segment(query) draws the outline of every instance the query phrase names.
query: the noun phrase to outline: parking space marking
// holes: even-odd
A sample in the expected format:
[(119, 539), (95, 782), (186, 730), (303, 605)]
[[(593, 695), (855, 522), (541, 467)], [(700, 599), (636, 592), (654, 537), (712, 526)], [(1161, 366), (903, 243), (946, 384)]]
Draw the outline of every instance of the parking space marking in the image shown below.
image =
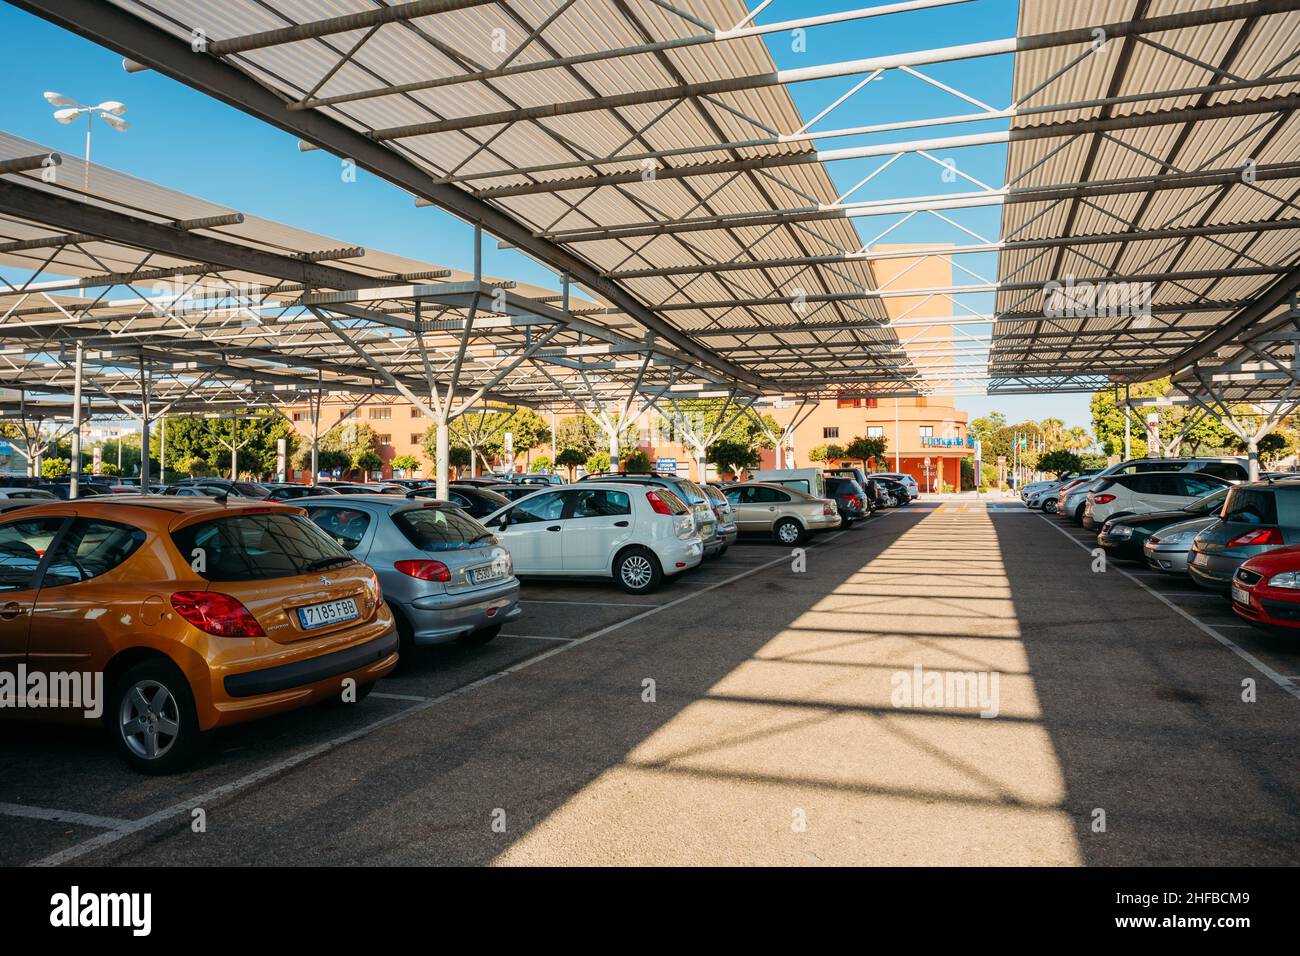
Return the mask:
[(0, 803), (0, 816), (6, 816), (73, 824), (108, 830), (116, 830), (128, 825), (130, 821), (123, 819), (28, 805), (7, 803)]
[(400, 694), (387, 693), (373, 690), (369, 696), (379, 699), (398, 700), (416, 702), (423, 702), (428, 700), (429, 698), (423, 696)]
[(584, 606), (613, 607), (636, 607), (649, 608), (661, 606), (653, 603), (633, 603), (589, 601), (574, 601), (531, 599), (520, 599), (518, 603), (527, 604), (569, 605)]
[[(1226, 636), (1218, 632), (1215, 627), (1205, 623), (1179, 606), (1126, 570), (1116, 567), (1114, 569), (1220, 643), (1232, 651), (1288, 694), (1300, 701), (1300, 687), (1294, 686), (1292, 682)], [(1043, 520), (1085, 551), (1091, 553), (1091, 549), (1084, 543), (1045, 517)]]
[(566, 637), (535, 635), (511, 634), (503, 633), (499, 636), (508, 638), (543, 641), (570, 641), (575, 638)]
[[(789, 555), (783, 553), (775, 558), (663, 604), (655, 606), (579, 638), (565, 641), (557, 646), (449, 691), (310, 747), (200, 794), (135, 820), (123, 821), (120, 826), (33, 862), (33, 866), (58, 866), (115, 843), (129, 836), (190, 813), (192, 808), (212, 805), (347, 744), (363, 738), (380, 729), (455, 699), (634, 623), (789, 560)], [(847, 533), (841, 530), (825, 535), (821, 541), (829, 542)]]

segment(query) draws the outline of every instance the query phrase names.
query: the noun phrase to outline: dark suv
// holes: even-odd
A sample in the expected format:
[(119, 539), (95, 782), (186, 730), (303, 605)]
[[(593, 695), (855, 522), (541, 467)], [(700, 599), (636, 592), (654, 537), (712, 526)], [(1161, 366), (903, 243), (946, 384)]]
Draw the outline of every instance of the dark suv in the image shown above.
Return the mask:
[(866, 491), (858, 481), (846, 477), (824, 476), (825, 497), (835, 500), (844, 528), (850, 528), (854, 522), (865, 519), (870, 516), (871, 508)]

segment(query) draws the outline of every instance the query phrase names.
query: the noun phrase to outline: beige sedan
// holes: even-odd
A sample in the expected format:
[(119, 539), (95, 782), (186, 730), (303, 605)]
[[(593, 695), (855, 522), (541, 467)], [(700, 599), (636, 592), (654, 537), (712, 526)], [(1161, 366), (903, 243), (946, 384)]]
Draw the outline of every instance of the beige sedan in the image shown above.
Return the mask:
[(738, 531), (745, 533), (769, 533), (784, 545), (796, 545), (802, 542), (812, 533), (831, 530), (840, 527), (841, 521), (835, 502), (809, 495), (799, 490), (768, 482), (745, 482), (727, 486), (723, 491), (734, 510)]

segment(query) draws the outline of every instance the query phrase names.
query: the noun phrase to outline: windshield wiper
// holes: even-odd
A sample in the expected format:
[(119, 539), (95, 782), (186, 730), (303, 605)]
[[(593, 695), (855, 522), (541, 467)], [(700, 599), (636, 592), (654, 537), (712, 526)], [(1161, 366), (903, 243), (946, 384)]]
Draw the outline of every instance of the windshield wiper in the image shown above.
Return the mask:
[(350, 563), (354, 560), (351, 556), (343, 555), (336, 556), (328, 556), (312, 560), (305, 567), (306, 571), (313, 572), (342, 563)]

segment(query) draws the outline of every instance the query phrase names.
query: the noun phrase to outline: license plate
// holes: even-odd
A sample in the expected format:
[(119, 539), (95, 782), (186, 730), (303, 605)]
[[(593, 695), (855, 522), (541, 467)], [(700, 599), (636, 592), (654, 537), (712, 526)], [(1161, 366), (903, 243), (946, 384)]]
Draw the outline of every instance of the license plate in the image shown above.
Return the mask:
[(1192, 553), (1190, 561), (1192, 565), (1199, 565), (1208, 563), (1208, 557), (1200, 553)]
[(1250, 602), (1250, 597), (1249, 592), (1239, 586), (1233, 585), (1231, 589), (1232, 600), (1243, 605), (1249, 606)]
[(496, 565), (491, 565), (482, 567), (470, 569), (467, 573), (467, 578), (471, 584), (479, 584), (502, 578), (505, 576), (504, 568)]
[(301, 626), (305, 629), (313, 629), (336, 623), (359, 618), (359, 613), (355, 599), (348, 598), (305, 607), (298, 609)]

